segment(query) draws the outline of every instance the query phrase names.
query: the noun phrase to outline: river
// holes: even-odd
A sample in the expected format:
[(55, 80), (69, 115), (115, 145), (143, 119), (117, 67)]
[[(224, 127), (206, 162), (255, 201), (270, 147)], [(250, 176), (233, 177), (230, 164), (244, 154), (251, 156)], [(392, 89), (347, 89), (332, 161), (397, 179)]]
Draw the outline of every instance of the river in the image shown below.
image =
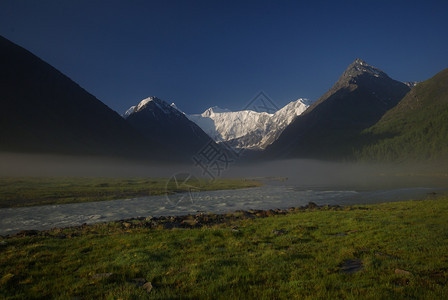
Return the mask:
[(223, 213), (237, 210), (286, 208), (303, 206), (311, 202), (321, 205), (329, 204), (333, 205), (368, 204), (408, 200), (422, 200), (429, 194), (441, 189), (419, 187), (382, 190), (359, 190), (283, 185), (272, 185), (268, 184), (261, 187), (245, 189), (213, 191), (179, 194), (170, 197), (162, 196), (153, 196), (121, 200), (81, 203), (0, 209), (0, 235), (12, 234), (22, 230), (44, 230), (59, 227), (66, 227), (80, 225), (84, 223), (91, 224), (118, 220), (136, 217), (179, 215), (194, 214), (198, 212), (204, 212)]

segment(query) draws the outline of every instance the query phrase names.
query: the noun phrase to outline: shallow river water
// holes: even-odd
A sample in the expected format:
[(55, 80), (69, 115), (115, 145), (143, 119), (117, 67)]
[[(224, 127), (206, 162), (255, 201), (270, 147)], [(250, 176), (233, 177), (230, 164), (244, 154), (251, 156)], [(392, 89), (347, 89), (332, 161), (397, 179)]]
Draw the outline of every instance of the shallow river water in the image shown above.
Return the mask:
[(223, 213), (237, 210), (286, 208), (303, 206), (311, 202), (321, 205), (330, 204), (346, 205), (355, 204), (370, 204), (374, 203), (424, 199), (428, 194), (440, 190), (435, 188), (408, 188), (370, 191), (341, 190), (307, 187), (300, 187), (284, 185), (266, 185), (257, 188), (203, 192), (180, 194), (168, 197), (162, 196), (154, 196), (130, 199), (97, 202), (57, 205), (50, 205), (30, 207), (0, 209), (0, 235), (11, 234), (23, 230), (43, 230), (58, 227), (64, 227), (80, 225), (84, 223), (90, 224), (136, 217), (177, 215), (195, 214), (200, 211), (205, 212)]

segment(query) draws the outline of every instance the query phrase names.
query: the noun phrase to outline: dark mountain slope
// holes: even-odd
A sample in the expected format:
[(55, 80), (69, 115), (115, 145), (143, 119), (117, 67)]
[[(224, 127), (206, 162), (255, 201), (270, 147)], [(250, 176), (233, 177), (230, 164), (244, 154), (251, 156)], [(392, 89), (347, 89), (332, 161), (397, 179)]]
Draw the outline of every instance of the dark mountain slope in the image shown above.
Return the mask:
[(176, 156), (183, 159), (190, 160), (210, 143), (218, 149), (220, 148), (200, 127), (186, 117), (184, 113), (180, 112), (174, 105), (170, 105), (164, 101), (156, 97), (150, 97), (143, 100), (137, 105), (132, 107), (126, 112), (124, 116), (129, 123), (147, 137), (153, 138), (160, 142), (167, 149), (172, 149)]
[(157, 156), (161, 152), (157, 143), (148, 141), (116, 113), (77, 84), (57, 70), (28, 51), (2, 37), (0, 37), (0, 146), (0, 151), (81, 154), (133, 156), (143, 153), (152, 153)]
[(421, 160), (431, 160), (448, 159), (448, 69), (445, 69), (430, 79), (417, 85), (400, 101), (398, 105), (386, 113), (379, 122), (364, 132), (362, 138), (366, 145), (355, 153), (358, 159), (386, 161)]
[(274, 143), (266, 149), (266, 155), (272, 158), (287, 157), (315, 158), (326, 159), (342, 159), (350, 156), (356, 144), (359, 134), (365, 129), (373, 125), (382, 117), (385, 112), (395, 106), (409, 90), (408, 86), (392, 79), (382, 71), (369, 65), (358, 58), (346, 70), (332, 88), (292, 122)]

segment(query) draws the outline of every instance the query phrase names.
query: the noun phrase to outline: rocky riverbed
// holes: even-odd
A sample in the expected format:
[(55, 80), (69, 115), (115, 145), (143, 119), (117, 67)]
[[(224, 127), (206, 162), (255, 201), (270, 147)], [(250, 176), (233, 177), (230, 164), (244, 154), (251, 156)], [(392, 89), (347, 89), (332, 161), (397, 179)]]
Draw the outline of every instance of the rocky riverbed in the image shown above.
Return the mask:
[[(239, 211), (258, 211), (258, 214), (264, 214), (260, 211), (276, 211), (280, 212), (291, 207), (300, 207), (312, 202), (319, 206), (329, 205), (333, 206), (337, 205), (370, 204), (385, 202), (423, 199), (436, 192), (440, 189), (418, 188), (366, 191), (361, 191), (346, 189), (315, 188), (291, 186), (275, 186), (267, 185), (261, 187), (246, 189), (214, 191), (172, 195), (168, 198), (164, 196), (153, 196), (138, 198), (97, 202), (0, 209), (0, 235), (12, 234), (24, 230), (43, 230), (107, 222), (135, 218), (146, 218), (151, 215), (158, 220), (166, 218), (178, 218), (177, 216), (195, 215), (203, 213), (222, 214), (232, 214)], [(174, 220), (171, 224), (181, 223), (185, 220)]]
[[(317, 210), (331, 210), (354, 209), (359, 209), (364, 210), (369, 209), (364, 207), (345, 207), (337, 205), (318, 205), (310, 201), (307, 205), (298, 207), (291, 207), (287, 209), (251, 210), (238, 210), (234, 212), (222, 214), (206, 213), (191, 214), (180, 216), (141, 217), (131, 218), (110, 222), (111, 225), (117, 225), (124, 230), (128, 229), (141, 228), (167, 229), (180, 228), (190, 229), (227, 223), (231, 224), (238, 220), (269, 217), (277, 215), (284, 215), (294, 213)], [(23, 230), (16, 233), (4, 236), (7, 238), (33, 236), (48, 236), (58, 238), (71, 238), (81, 234), (84, 231), (92, 231), (93, 227), (85, 223), (79, 226), (68, 227), (72, 233), (68, 234), (63, 233), (63, 228), (55, 228), (47, 230)], [(238, 227), (232, 227), (231, 230), (238, 231)], [(278, 230), (275, 234), (282, 234), (282, 230)]]

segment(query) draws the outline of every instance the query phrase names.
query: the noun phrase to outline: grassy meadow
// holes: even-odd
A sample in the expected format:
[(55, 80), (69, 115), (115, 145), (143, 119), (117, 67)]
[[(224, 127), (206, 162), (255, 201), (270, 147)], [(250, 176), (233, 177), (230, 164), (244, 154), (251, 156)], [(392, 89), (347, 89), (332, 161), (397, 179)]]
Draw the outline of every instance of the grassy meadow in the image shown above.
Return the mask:
[(55, 230), (0, 239), (0, 298), (11, 299), (146, 299), (271, 299), (275, 298), (310, 299), (444, 299), (448, 293), (448, 196), (433, 196), (423, 201), (411, 201), (351, 207), (309, 208), (271, 216), (240, 218), (242, 212), (231, 213), (218, 223), (197, 228), (181, 228), (165, 229), (161, 226), (148, 226), (152, 220), (135, 220)]
[[(75, 203), (121, 199), (135, 197), (139, 197), (155, 195), (163, 195), (170, 193), (184, 192), (188, 191), (189, 186), (180, 184), (176, 185), (174, 181), (168, 181), (168, 178), (118, 178), (76, 177), (0, 177), (0, 208), (39, 205)], [(240, 179), (228, 179), (224, 178), (211, 181), (204, 179), (193, 178), (187, 183), (200, 191), (243, 188), (261, 186), (260, 181)]]

